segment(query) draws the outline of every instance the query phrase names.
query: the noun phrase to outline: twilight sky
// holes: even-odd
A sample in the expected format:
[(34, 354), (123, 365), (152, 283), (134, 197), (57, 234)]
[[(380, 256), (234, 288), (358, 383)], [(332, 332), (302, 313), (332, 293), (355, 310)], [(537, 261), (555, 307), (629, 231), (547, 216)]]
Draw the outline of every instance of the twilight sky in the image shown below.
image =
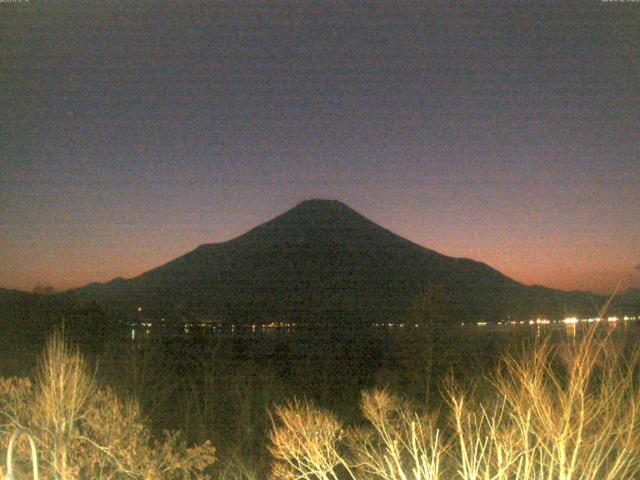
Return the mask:
[(584, 2), (576, 5), (483, 3), (450, 6), (417, 2), (335, 2), (319, 5), (303, 2), (44, 2), (0, 3), (0, 287), (31, 290), (38, 282), (60, 289), (139, 274), (203, 244), (228, 240), (309, 198), (337, 198), (383, 226), (415, 242), (448, 255), (469, 257), (489, 264), (517, 280), (559, 288), (611, 291), (621, 277), (625, 286), (640, 286), (640, 105), (640, 2)]

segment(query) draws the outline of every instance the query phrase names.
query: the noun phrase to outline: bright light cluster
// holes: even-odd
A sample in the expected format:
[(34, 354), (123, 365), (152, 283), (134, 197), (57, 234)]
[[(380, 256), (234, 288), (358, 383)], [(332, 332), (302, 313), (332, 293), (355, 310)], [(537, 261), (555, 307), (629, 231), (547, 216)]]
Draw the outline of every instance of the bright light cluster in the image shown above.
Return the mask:
[(551, 323), (549, 319), (539, 318), (537, 318), (537, 319), (529, 321), (529, 324), (544, 325), (550, 324)]

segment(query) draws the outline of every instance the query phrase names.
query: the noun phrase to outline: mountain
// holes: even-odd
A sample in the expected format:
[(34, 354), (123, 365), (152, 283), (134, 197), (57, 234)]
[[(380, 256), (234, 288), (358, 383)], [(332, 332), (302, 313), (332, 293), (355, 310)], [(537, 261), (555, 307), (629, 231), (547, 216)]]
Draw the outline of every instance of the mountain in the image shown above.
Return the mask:
[(31, 293), (18, 290), (0, 288), (0, 303), (7, 302), (12, 302), (30, 299), (33, 295)]
[(614, 309), (618, 309), (625, 313), (632, 312), (630, 313), (640, 314), (640, 288), (629, 288), (627, 291), (616, 296), (613, 301)]
[(90, 299), (114, 305), (131, 312), (140, 307), (150, 316), (184, 315), (238, 323), (285, 321), (301, 323), (332, 323), (358, 325), (376, 322), (418, 322), (430, 320), (497, 320), (510, 318), (529, 318), (536, 315), (555, 316), (594, 312), (594, 302), (601, 302), (600, 298), (588, 293), (562, 291), (522, 285), (483, 263), (463, 258), (452, 258), (416, 244), (381, 227), (342, 203), (330, 200), (309, 200), (234, 239), (222, 243), (202, 245), (182, 256), (132, 279), (118, 279), (102, 284), (91, 284), (68, 293), (82, 299)]

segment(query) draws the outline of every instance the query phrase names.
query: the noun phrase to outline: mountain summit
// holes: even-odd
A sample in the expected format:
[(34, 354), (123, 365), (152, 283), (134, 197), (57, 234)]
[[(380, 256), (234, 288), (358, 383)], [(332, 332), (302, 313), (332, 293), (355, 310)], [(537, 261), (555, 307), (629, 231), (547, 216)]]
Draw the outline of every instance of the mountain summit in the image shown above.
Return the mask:
[(560, 315), (562, 310), (591, 308), (591, 300), (584, 295), (522, 285), (485, 264), (471, 260), (448, 257), (407, 240), (376, 224), (341, 202), (330, 200), (307, 200), (288, 211), (234, 239), (222, 243), (202, 245), (187, 254), (134, 278), (92, 285), (76, 290), (75, 294), (131, 309), (140, 304), (149, 313), (168, 316), (177, 311), (224, 322), (249, 323), (280, 321), (307, 323), (369, 324), (375, 322), (415, 322), (436, 320), (497, 320), (511, 316)]
[(243, 240), (270, 241), (287, 244), (294, 243), (322, 242), (353, 243), (369, 243), (376, 240), (387, 240), (394, 236), (398, 241), (402, 239), (376, 224), (341, 202), (334, 200), (305, 200), (290, 210), (255, 228), (238, 238)]

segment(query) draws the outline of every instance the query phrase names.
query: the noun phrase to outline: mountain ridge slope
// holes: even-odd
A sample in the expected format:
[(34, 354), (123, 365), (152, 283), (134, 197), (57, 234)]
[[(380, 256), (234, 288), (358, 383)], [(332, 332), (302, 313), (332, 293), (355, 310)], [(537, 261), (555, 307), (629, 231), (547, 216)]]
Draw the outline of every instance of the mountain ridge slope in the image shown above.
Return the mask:
[(73, 294), (107, 303), (118, 303), (130, 310), (138, 304), (155, 315), (169, 315), (176, 311), (219, 320), (241, 323), (272, 322), (360, 324), (379, 322), (423, 321), (436, 318), (455, 320), (495, 320), (536, 315), (562, 315), (562, 309), (578, 314), (593, 303), (591, 294), (573, 293), (523, 285), (484, 263), (469, 259), (449, 257), (410, 241), (376, 224), (343, 203), (333, 200), (308, 200), (233, 239), (220, 243), (204, 244), (181, 256), (131, 279), (115, 279), (104, 284), (95, 284), (73, 290)]

